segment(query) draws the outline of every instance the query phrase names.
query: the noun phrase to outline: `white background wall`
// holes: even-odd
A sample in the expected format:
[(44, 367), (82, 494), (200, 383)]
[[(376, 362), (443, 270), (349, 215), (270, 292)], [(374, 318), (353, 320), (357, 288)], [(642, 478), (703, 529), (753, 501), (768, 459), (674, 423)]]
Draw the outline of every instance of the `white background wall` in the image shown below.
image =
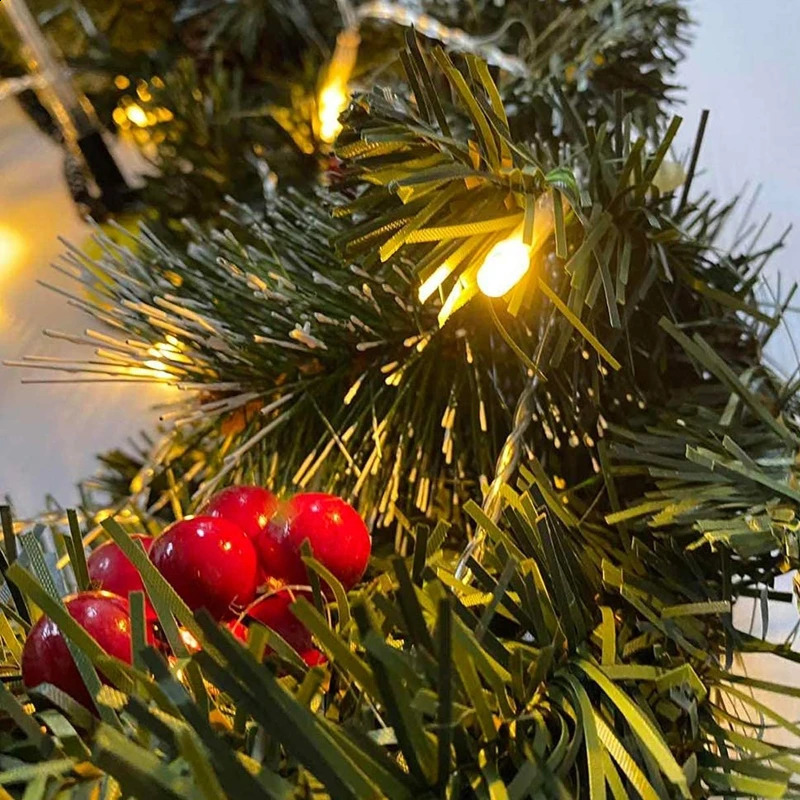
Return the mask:
[[(695, 40), (677, 78), (686, 89), (680, 93), (686, 102), (678, 112), (685, 118), (676, 145), (679, 153), (691, 148), (702, 108), (711, 109), (700, 164), (704, 172), (697, 184), (723, 198), (730, 198), (749, 182), (751, 190), (762, 184), (754, 216), (760, 218), (772, 213), (770, 229), (777, 236), (788, 224), (800, 222), (800, 49), (797, 36), (800, 29), (800, 1), (791, 0), (695, 0), (687, 5), (698, 24), (694, 32)], [(771, 275), (779, 268), (786, 278), (800, 279), (800, 229), (769, 266)]]
[[(41, 336), (43, 327), (77, 334), (93, 324), (89, 317), (67, 304), (66, 299), (36, 284), (39, 279), (66, 286), (70, 283), (47, 266), (64, 251), (57, 235), (79, 245), (85, 242), (90, 230), (78, 217), (63, 181), (62, 150), (34, 128), (13, 99), (0, 102), (0, 361), (18, 359), (31, 354), (74, 358), (91, 356), (91, 350)], [(120, 444), (144, 427), (151, 428), (157, 417), (152, 404), (164, 401), (166, 390), (159, 387), (98, 383), (23, 385), (20, 380), (38, 377), (62, 378), (66, 375), (16, 369), (0, 365), (0, 497), (11, 495), (18, 516), (29, 517), (42, 509), (46, 492), (55, 496), (64, 506), (76, 502), (75, 482), (95, 472), (95, 453)], [(18, 234), (22, 256), (9, 263), (3, 257), (4, 237), (10, 230)]]
[[(776, 237), (790, 224), (800, 222), (800, 48), (796, 42), (800, 25), (800, 0), (695, 0), (688, 5), (697, 25), (694, 32), (695, 39), (677, 79), (686, 88), (681, 94), (686, 103), (676, 111), (685, 118), (675, 146), (679, 154), (691, 149), (702, 109), (711, 109), (700, 161), (703, 172), (696, 185), (725, 200), (749, 185), (750, 192), (762, 185), (752, 217), (759, 223), (768, 213), (772, 216), (767, 232)], [(780, 271), (785, 286), (800, 279), (800, 228), (788, 240), (787, 247), (774, 256), (764, 273), (774, 281)], [(768, 657), (752, 656), (738, 668), (764, 679), (800, 685), (800, 669)], [(787, 320), (794, 335), (773, 336), (772, 359), (791, 372), (799, 360), (790, 341), (800, 336), (800, 314), (795, 313)], [(794, 604), (771, 604), (768, 634), (773, 641), (782, 641), (797, 623), (798, 611)], [(736, 607), (735, 622), (740, 628), (748, 628), (753, 604), (744, 601)], [(800, 720), (800, 701), (781, 702), (780, 710), (788, 719)], [(779, 589), (791, 590), (791, 575), (782, 578)], [(761, 699), (774, 707), (774, 697), (764, 692)], [(786, 736), (783, 741), (797, 747), (797, 742)], [(758, 621), (753, 633), (761, 634)], [(762, 244), (770, 239), (765, 233)]]

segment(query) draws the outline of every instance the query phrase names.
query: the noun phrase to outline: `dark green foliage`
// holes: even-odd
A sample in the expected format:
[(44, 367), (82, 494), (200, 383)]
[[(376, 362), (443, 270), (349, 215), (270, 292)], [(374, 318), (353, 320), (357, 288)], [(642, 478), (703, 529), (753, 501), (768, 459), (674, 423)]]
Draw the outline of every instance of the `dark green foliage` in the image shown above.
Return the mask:
[(224, 195), (234, 186), (242, 199), (254, 201), (269, 192), (278, 175), (300, 186), (314, 181), (319, 171), (317, 161), (309, 154), (300, 152), (292, 141), (272, 122), (273, 105), (282, 93), (287, 104), (289, 91), (279, 92), (273, 87), (258, 101), (259, 93), (247, 84), (242, 68), (226, 66), (220, 57), (202, 72), (191, 58), (182, 58), (164, 75), (163, 88), (151, 87), (151, 102), (141, 106), (170, 109), (169, 118), (148, 127), (145, 136), (151, 143), (147, 151), (160, 171), (159, 178), (148, 181), (141, 197), (150, 212), (147, 216), (174, 231), (182, 231), (182, 218), (212, 219), (217, 216)]
[[(508, 422), (509, 411), (525, 382), (524, 368), (512, 371), (497, 381), (491, 377), (492, 363), (511, 354), (500, 338), (484, 336), (489, 324), (485, 315), (464, 317), (465, 329), (438, 328), (435, 317), (403, 298), (410, 279), (400, 272), (379, 281), (342, 263), (330, 247), (329, 238), (341, 230), (324, 208), (300, 199), (282, 199), (269, 214), (269, 228), (239, 208), (237, 237), (199, 234), (188, 255), (167, 255), (159, 244), (140, 241), (136, 253), (109, 250), (109, 257), (136, 282), (129, 285), (145, 292), (129, 320), (136, 337), (154, 344), (146, 352), (106, 338), (104, 343), (125, 359), (102, 371), (126, 379), (133, 368), (134, 375), (172, 378), (203, 390), (200, 414), (189, 408), (166, 412), (186, 430), (185, 439), (163, 450), (162, 465), (170, 465), (190, 449), (194, 476), (210, 492), (221, 480), (262, 480), (278, 486), (322, 486), (345, 495), (353, 491), (368, 518), (389, 513), (397, 497), (415, 504), (412, 492), (423, 491), (416, 504), (423, 510), (436, 508), (441, 494), (444, 509), (473, 492), (481, 473), (489, 477)], [(108, 283), (95, 287), (104, 304), (116, 289)], [(441, 445), (451, 437), (455, 440), (451, 467)], [(319, 247), (312, 249), (306, 237), (311, 225), (319, 235)], [(166, 304), (154, 317), (154, 296), (163, 291)], [(395, 384), (393, 364), (404, 364), (408, 373)], [(207, 311), (229, 316), (217, 329)], [(454, 414), (453, 422), (442, 428), (444, 413)], [(185, 306), (180, 299), (190, 292), (195, 302)], [(102, 306), (77, 299), (86, 310)], [(388, 488), (394, 495), (378, 510)], [(277, 304), (265, 316), (264, 303)], [(180, 276), (180, 287), (168, 282)], [(416, 465), (418, 478), (409, 477)]]
[[(334, 584), (336, 600), (326, 603), (327, 620), (303, 598), (293, 607), (332, 662), (309, 670), (291, 657), (270, 656), (264, 666), (251, 656), (275, 635), (252, 627), (247, 650), (201, 612), (195, 620), (152, 568), (141, 573), (164, 626), (175, 614), (205, 648), (192, 657), (167, 662), (151, 648), (139, 651), (137, 669), (112, 664), (95, 647), (79, 646), (121, 691), (101, 690), (102, 720), (93, 720), (65, 696), (43, 686), (31, 694), (38, 711), (31, 720), (7, 691), (0, 698), (3, 707), (16, 721), (17, 758), (7, 755), (1, 781), (14, 792), (38, 780), (61, 797), (83, 797), (84, 787), (105, 787), (111, 776), (126, 795), (161, 797), (368, 797), (695, 797), (730, 785), (739, 797), (800, 796), (793, 753), (737, 733), (749, 713), (765, 710), (746, 690), (760, 683), (729, 672), (721, 662), (727, 636), (736, 650), (749, 650), (749, 640), (724, 623), (734, 594), (703, 576), (719, 558), (706, 550), (685, 556), (695, 581), (673, 579), (674, 550), (657, 545), (630, 550), (610, 529), (602, 541), (573, 520), (563, 522), (536, 502), (541, 490), (534, 484), (520, 493), (506, 490), (507, 512), (500, 526), (486, 521), (474, 503), (465, 510), (487, 529), (488, 545), (471, 586), (453, 576), (457, 554), (416, 528), (414, 554), (376, 572), (347, 596)], [(66, 626), (69, 620), (58, 605), (44, 562), (32, 560), (35, 577), (15, 563), (8, 577)], [(148, 561), (118, 525), (107, 522), (106, 530), (143, 568)], [(19, 643), (6, 632), (6, 669), (13, 674)], [(23, 536), (25, 552), (34, 556), (39, 546)], [(181, 683), (195, 669), (203, 684)], [(423, 565), (413, 581), (411, 565)]]

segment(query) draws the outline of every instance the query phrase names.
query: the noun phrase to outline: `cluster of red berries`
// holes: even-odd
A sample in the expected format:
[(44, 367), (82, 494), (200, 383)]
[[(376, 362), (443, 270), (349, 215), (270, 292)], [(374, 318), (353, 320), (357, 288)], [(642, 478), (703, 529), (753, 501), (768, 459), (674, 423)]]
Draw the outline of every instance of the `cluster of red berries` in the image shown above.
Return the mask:
[[(335, 496), (319, 493), (298, 494), (282, 504), (266, 488), (236, 485), (215, 494), (196, 516), (175, 522), (156, 538), (136, 534), (153, 564), (192, 610), (204, 608), (241, 640), (247, 637), (242, 619), (260, 621), (274, 630), (310, 665), (322, 663), (325, 656), (313, 647), (311, 635), (289, 609), (297, 596), (308, 593), (309, 578), (302, 557), (306, 540), (314, 557), (349, 590), (364, 576), (372, 543), (364, 521), (350, 505)], [(89, 578), (97, 590), (82, 592), (64, 600), (68, 612), (108, 653), (131, 663), (130, 621), (127, 599), (130, 592), (144, 589), (139, 573), (115, 543), (107, 542), (92, 552), (88, 559)], [(43, 616), (31, 629), (21, 654), (23, 681), (29, 688), (48, 681), (87, 706), (93, 705), (61, 633), (52, 621)], [(147, 621), (154, 623), (157, 616), (147, 603)]]

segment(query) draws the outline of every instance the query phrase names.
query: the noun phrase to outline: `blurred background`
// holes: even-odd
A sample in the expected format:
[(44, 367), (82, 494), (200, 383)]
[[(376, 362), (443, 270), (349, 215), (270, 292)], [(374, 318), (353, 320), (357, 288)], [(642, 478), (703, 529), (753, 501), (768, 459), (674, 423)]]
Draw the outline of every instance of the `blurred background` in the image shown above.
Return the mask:
[[(676, 155), (683, 156), (691, 147), (703, 108), (712, 110), (700, 159), (701, 173), (697, 185), (725, 198), (740, 192), (756, 197), (751, 218), (757, 222), (771, 214), (766, 240), (800, 217), (800, 154), (800, 107), (797, 102), (797, 76), (800, 72), (800, 52), (795, 41), (800, 25), (800, 4), (795, 0), (766, 0), (755, 7), (750, 0), (695, 0), (688, 5), (695, 20), (694, 42), (679, 72), (684, 123), (677, 140)], [(46, 357), (69, 357), (74, 345), (56, 338), (43, 338), (42, 329), (78, 333), (89, 323), (80, 310), (58, 294), (41, 287), (41, 281), (64, 287), (66, 281), (49, 266), (65, 248), (59, 237), (82, 246), (91, 230), (80, 218), (68, 186), (61, 147), (38, 128), (12, 95), (0, 100), (0, 359), (12, 362), (32, 353)], [(153, 407), (169, 400), (175, 390), (159, 385), (100, 382), (69, 383), (67, 376), (52, 372), (54, 384), (24, 383), (42, 377), (10, 366), (0, 368), (0, 494), (11, 496), (18, 516), (31, 516), (41, 509), (47, 493), (66, 505), (76, 500), (75, 482), (96, 470), (95, 453), (122, 444), (143, 429), (153, 430), (159, 413)], [(800, 277), (798, 237), (789, 237), (788, 246), (769, 263), (772, 278), (790, 283)], [(785, 636), (797, 620), (796, 610), (788, 603), (771, 611), (770, 638)], [(772, 357), (790, 372), (797, 362), (790, 330), (773, 340)], [(132, 149), (110, 144), (124, 171), (135, 172), (138, 167)], [(752, 607), (749, 603), (738, 608), (740, 624), (748, 625)], [(755, 660), (751, 668), (770, 675), (769, 663)], [(790, 314), (796, 336), (800, 338), (800, 317)]]
[[(0, 102), (0, 360), (16, 360), (31, 354), (67, 358), (77, 347), (65, 341), (43, 337), (43, 329), (77, 333), (87, 327), (88, 319), (64, 297), (41, 286), (39, 280), (65, 287), (69, 283), (49, 266), (64, 250), (63, 240), (82, 245), (90, 234), (89, 226), (82, 221), (65, 183), (62, 148), (35, 127), (12, 97)], [(54, 373), (57, 384), (24, 384), (35, 376), (19, 369), (4, 366), (0, 370), (0, 489), (12, 498), (17, 515), (29, 517), (42, 509), (46, 492), (66, 504), (76, 502), (76, 482), (95, 471), (97, 452), (119, 444), (142, 428), (152, 428), (158, 416), (153, 407), (172, 391), (162, 384), (64, 383), (66, 376)]]

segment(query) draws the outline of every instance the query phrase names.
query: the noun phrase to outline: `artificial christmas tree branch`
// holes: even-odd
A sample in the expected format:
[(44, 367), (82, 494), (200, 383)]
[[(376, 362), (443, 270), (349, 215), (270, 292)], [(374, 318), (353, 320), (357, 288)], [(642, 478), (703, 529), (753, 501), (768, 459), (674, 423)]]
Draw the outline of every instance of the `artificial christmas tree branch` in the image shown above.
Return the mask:
[[(511, 37), (509, 10), (478, 2), (478, 14), (433, 2), (437, 21), (474, 37), (496, 31), (492, 44), (526, 63), (530, 78), (490, 69), (474, 52), (446, 52), (409, 34), (398, 60), (380, 53), (381, 85), (355, 95), (335, 146), (339, 160), (328, 187), (272, 187), (259, 204), (227, 202), (215, 224), (186, 221), (177, 239), (144, 227), (124, 245), (99, 231), (100, 259), (71, 249), (59, 267), (77, 282), (69, 298), (95, 320), (85, 335), (54, 334), (94, 348), (85, 362), (24, 362), (94, 379), (167, 381), (184, 389), (183, 399), (163, 411), (164, 437), (125, 460), (115, 455), (99, 485), (111, 489), (118, 519), (89, 530), (83, 541), (107, 534), (135, 565), (164, 630), (161, 656), (146, 646), (140, 601), (133, 667), (111, 661), (79, 632), (72, 637), (91, 685), (95, 668), (115, 681), (95, 693), (104, 721), (94, 723), (48, 685), (0, 696), (22, 764), (11, 762), (13, 791), (44, 781), (66, 793), (109, 792), (156, 796), (350, 797), (615, 797), (800, 796), (796, 752), (758, 738), (765, 725), (797, 735), (797, 725), (754, 696), (756, 688), (794, 697), (797, 690), (734, 672), (735, 657), (756, 651), (795, 662), (790, 641), (776, 645), (735, 628), (731, 609), (740, 596), (770, 596), (776, 576), (798, 565), (797, 379), (779, 376), (765, 364), (764, 349), (782, 319), (785, 296), (762, 305), (761, 269), (775, 248), (753, 240), (723, 247), (722, 224), (736, 206), (690, 195), (704, 120), (688, 174), (667, 159), (680, 120), (665, 117), (669, 75), (685, 18), (679, 3), (586, 3), (515, 3), (529, 36)], [(246, 648), (202, 611), (196, 617), (128, 533), (199, 512), (208, 494), (234, 483), (255, 483), (285, 493), (319, 490), (346, 496), (372, 527), (373, 556), (365, 578), (348, 592), (339, 577), (304, 551), (309, 585), (295, 585), (294, 617), (327, 660), (310, 667), (280, 632), (252, 623)], [(217, 44), (246, 24), (266, 36), (273, 11), (317, 48), (315, 13), (330, 5), (309, 3), (301, 26), (285, 6), (194, 8), (193, 20), (216, 20)], [(24, 606), (37, 604), (67, 622), (34, 535), (21, 537), (34, 572), (17, 563), (7, 571)], [(1, 607), (6, 674), (17, 680), (23, 614)], [(378, 45), (377, 32), (363, 23), (358, 61)], [(41, 737), (25, 721), (23, 704), (32, 699)], [(70, 530), (76, 575), (84, 573)]]
[[(187, 425), (194, 422), (226, 426), (226, 420), (237, 416), (240, 421), (219, 431), (233, 436), (223, 478), (240, 469), (239, 457), (251, 447), (262, 446), (263, 436), (280, 436), (273, 432), (289, 421), (291, 408), (283, 403), (309, 403), (321, 417), (322, 427), (305, 448), (296, 448), (283, 473), (289, 480), (315, 477), (329, 463), (328, 472), (339, 485), (361, 486), (370, 482), (369, 472), (375, 468), (375, 459), (387, 478), (379, 482), (386, 487), (396, 467), (382, 455), (382, 445), (368, 446), (374, 440), (374, 426), (401, 443), (407, 438), (403, 430), (412, 430), (424, 453), (432, 450), (426, 442), (437, 428), (422, 420), (428, 409), (420, 406), (412, 413), (424, 415), (393, 424), (381, 413), (375, 420), (354, 414), (369, 410), (373, 401), (371, 385), (358, 364), (374, 364), (381, 383), (395, 384), (405, 393), (407, 380), (441, 391), (440, 398), (429, 405), (442, 418), (444, 458), (440, 469), (448, 470), (448, 449), (462, 446), (471, 447), (469, 428), (448, 433), (453, 422), (478, 420), (491, 431), (506, 414), (510, 423), (512, 410), (528, 379), (526, 371), (549, 362), (552, 368), (563, 363), (566, 353), (573, 352), (578, 364), (575, 387), (565, 383), (566, 374), (550, 372), (543, 386), (551, 398), (547, 404), (558, 411), (537, 407), (541, 427), (538, 434), (556, 446), (553, 456), (558, 458), (562, 437), (568, 440), (567, 454), (576, 437), (580, 445), (590, 448), (614, 414), (613, 406), (596, 415), (597, 400), (591, 400), (599, 374), (626, 359), (631, 367), (645, 370), (656, 394), (663, 391), (662, 379), (646, 364), (636, 364), (643, 353), (664, 347), (664, 337), (653, 337), (649, 328), (632, 328), (628, 322), (628, 335), (644, 337), (625, 346), (617, 327), (636, 309), (642, 314), (694, 314), (701, 304), (715, 303), (719, 313), (746, 311), (770, 329), (776, 322), (753, 307), (752, 302), (705, 283), (722, 280), (730, 284), (734, 265), (724, 258), (718, 263), (690, 260), (709, 243), (685, 245), (669, 215), (664, 197), (647, 201), (648, 191), (644, 184), (633, 192), (610, 196), (610, 208), (632, 194), (635, 203), (646, 202), (639, 210), (615, 211), (616, 217), (598, 211), (595, 204), (594, 224), (586, 220), (584, 212), (560, 218), (552, 239), (541, 235), (539, 247), (573, 248), (564, 264), (571, 286), (563, 301), (559, 295), (564, 289), (563, 277), (551, 289), (547, 270), (559, 268), (550, 255), (536, 270), (531, 270), (510, 299), (518, 315), (499, 326), (500, 338), (485, 335), (492, 329), (474, 316), (482, 301), (476, 300), (459, 314), (465, 326), (448, 323), (438, 332), (426, 309), (429, 305), (441, 320), (441, 310), (433, 304), (427, 291), (422, 295), (427, 302), (416, 304), (408, 294), (407, 266), (401, 252), (390, 255), (400, 241), (395, 230), (384, 249), (391, 271), (383, 267), (371, 278), (370, 271), (374, 269), (372, 250), (365, 250), (364, 266), (342, 270), (341, 262), (324, 246), (315, 253), (305, 232), (310, 214), (317, 214), (312, 227), (325, 238), (341, 238), (343, 232), (351, 242), (355, 234), (312, 209), (305, 201), (295, 202), (283, 201), (262, 224), (248, 209), (235, 210), (233, 220), (242, 229), (243, 243), (235, 243), (229, 237), (212, 239), (199, 230), (190, 260), (154, 241), (135, 265), (128, 262), (131, 257), (115, 245), (107, 245), (109, 256), (116, 262), (111, 273), (138, 274), (142, 292), (140, 301), (126, 300), (126, 314), (136, 327), (136, 336), (150, 341), (146, 347), (132, 347), (118, 339), (111, 342), (113, 349), (103, 348), (98, 354), (115, 353), (106, 370), (125, 378), (132, 373), (143, 378), (166, 379), (196, 389), (205, 384), (211, 394), (202, 397), (198, 409), (183, 415)], [(505, 198), (511, 197), (503, 186), (507, 179), (501, 175), (496, 189), (477, 185), (471, 190), (463, 180), (441, 175), (432, 190), (417, 201), (412, 198), (398, 209), (392, 192), (379, 187), (364, 192), (358, 202), (364, 205), (373, 194), (370, 215), (354, 229), (359, 242), (371, 230), (391, 226), (386, 215), (375, 212), (382, 206), (407, 214), (407, 207), (419, 201), (420, 213), (438, 215), (445, 224), (458, 206), (447, 202), (461, 196), (467, 208), (476, 193), (501, 209)], [(636, 172), (653, 177), (657, 174), (658, 157), (641, 162), (641, 140), (637, 141), (622, 164), (620, 176), (599, 172), (587, 190), (601, 197), (608, 187), (623, 185)], [(475, 384), (462, 382), (426, 384), (429, 368), (441, 354), (457, 353), (461, 347), (468, 366), (477, 371)], [(339, 396), (349, 401), (331, 413), (324, 410), (331, 398), (329, 378), (325, 378), (325, 361), (339, 365), (341, 352), (353, 352), (348, 342), (354, 330), (362, 340), (356, 345), (354, 366), (349, 375), (339, 367), (330, 377), (340, 383)], [(657, 276), (668, 283), (672, 274), (662, 270), (668, 251), (684, 294), (676, 295), (686, 310), (680, 312), (660, 300), (665, 296), (659, 291), (648, 292), (648, 286), (658, 288)], [(488, 477), (501, 445), (487, 451), (481, 439), (474, 439), (480, 458), (465, 455), (461, 462), (470, 464), (471, 475), (463, 473), (469, 486), (483, 474)], [(643, 252), (621, 225), (630, 226), (632, 219), (650, 219), (655, 226), (651, 244)], [(493, 234), (480, 233), (457, 245), (474, 274), (477, 253), (492, 244)], [(397, 155), (378, 156), (370, 144), (372, 117), (364, 128), (366, 156), (370, 161), (356, 175), (382, 176), (381, 158), (397, 160)], [(492, 365), (505, 348), (500, 340), (509, 341), (511, 350), (526, 360), (498, 381)], [(364, 441), (368, 447), (362, 456), (353, 456), (347, 443), (353, 422), (359, 419), (362, 432), (372, 431)], [(270, 312), (270, 323), (261, 334), (262, 304), (276, 302), (284, 306), (287, 300), (296, 315), (296, 322), (277, 310)], [(427, 508), (431, 489), (440, 483), (434, 472), (426, 476), (427, 489), (421, 482), (417, 486), (418, 507)], [(646, 402), (646, 391), (622, 375), (619, 391), (625, 396), (632, 393), (636, 403)], [(562, 168), (553, 171), (553, 180), (578, 204), (569, 173)], [(227, 354), (220, 344), (227, 338), (240, 349), (246, 347), (252, 352), (247, 359)], [(425, 243), (406, 245), (441, 259), (446, 256), (440, 245)], [(276, 416), (266, 434), (253, 413), (263, 408)], [(304, 364), (298, 380), (286, 381), (286, 368), (297, 358)], [(386, 411), (407, 413), (404, 405), (391, 405), (392, 388), (381, 388), (378, 396), (386, 395)], [(684, 209), (680, 225), (698, 225), (693, 216), (704, 213), (690, 206)], [(291, 268), (288, 281), (280, 272), (297, 258), (291, 249), (302, 248), (303, 260)], [(455, 410), (460, 405), (477, 401), (477, 409), (466, 417)], [(415, 145), (392, 145), (393, 150), (406, 157), (402, 147), (430, 147), (430, 137)], [(741, 346), (730, 338), (720, 345), (729, 350), (734, 360)], [(576, 391), (590, 398), (582, 410), (570, 398)], [(537, 231), (537, 220), (547, 219), (546, 206), (533, 213), (533, 231)], [(601, 266), (590, 283), (584, 277), (596, 259)], [(738, 268), (744, 271), (757, 254), (739, 257)], [(345, 293), (335, 286), (334, 274), (351, 284)], [(567, 350), (572, 335), (586, 342), (576, 350)], [(618, 342), (619, 360), (601, 339)], [(523, 301), (532, 304), (524, 322), (519, 319)], [(162, 278), (150, 274), (151, 264), (161, 262)], [(585, 354), (593, 348), (604, 361), (598, 364)], [(347, 154), (354, 148), (344, 136), (341, 151)], [(634, 261), (648, 264), (647, 270), (630, 270)], [(370, 113), (387, 114), (381, 101)], [(424, 229), (448, 230), (450, 225), (431, 226), (427, 222)], [(745, 299), (751, 291), (745, 282), (739, 290)], [(221, 243), (228, 250), (220, 263), (218, 249)], [(307, 393), (310, 388), (323, 393), (318, 400)], [(601, 294), (606, 294), (604, 306), (594, 300)], [(290, 298), (299, 291), (300, 307)], [(408, 451), (403, 446), (391, 448), (394, 453)], [(380, 507), (380, 497), (372, 501), (372, 509)], [(581, 233), (582, 226), (591, 225), (591, 233)], [(527, 319), (533, 319), (539, 330), (531, 329)], [(102, 320), (110, 318), (94, 305)], [(457, 450), (449, 462), (458, 465)], [(632, 299), (624, 305), (620, 304), (629, 292)], [(525, 217), (524, 210), (510, 214), (512, 222), (518, 213)], [(424, 187), (427, 173), (419, 172)], [(437, 261), (431, 261), (430, 271), (435, 271)], [(456, 152), (468, 153), (468, 144)], [(435, 198), (432, 206), (428, 198), (432, 192)], [(232, 267), (244, 257), (243, 266)], [(94, 308), (77, 299), (87, 310)], [(371, 468), (365, 476), (364, 467), (369, 463)], [(81, 265), (79, 257), (74, 257), (76, 267)], [(233, 285), (229, 279), (232, 270), (235, 277)], [(333, 315), (328, 308), (339, 307)], [(478, 323), (471, 332), (473, 318)], [(605, 257), (613, 259), (604, 266)], [(326, 293), (330, 298), (319, 302)], [(281, 385), (270, 386), (277, 379)], [(280, 440), (272, 438), (273, 447)], [(474, 468), (484, 463), (482, 471)], [(154, 292), (159, 293), (153, 305)], [(474, 175), (483, 174), (472, 168)], [(292, 438), (297, 443), (296, 429)]]
[[(524, 437), (534, 413), (534, 400), (538, 384), (538, 376), (534, 376), (527, 387), (522, 391), (515, 410), (512, 429), (499, 454), (495, 468), (495, 475), (483, 501), (483, 510), (493, 523), (497, 523), (501, 517), (503, 506), (502, 494), (504, 487), (510, 485), (523, 457)], [(466, 581), (469, 559), (481, 560), (481, 550), (487, 531), (483, 528), (479, 528), (462, 553), (455, 571), (455, 577)]]
[[(321, 170), (313, 151), (328, 149), (312, 135), (318, 77), (334, 50), (336, 35), (346, 26), (334, 0), (259, 3), (153, 0), (118, 3), (113, 9), (91, 0), (64, 5), (45, 0), (30, 3), (109, 128), (117, 127), (154, 160), (160, 174), (148, 176), (143, 199), (162, 236), (181, 236), (180, 216), (215, 220), (229, 186), (236, 186), (238, 199), (256, 202), (275, 173), (294, 185), (312, 184)], [(504, 93), (514, 98), (512, 128), (551, 139), (541, 113), (531, 114), (543, 92), (546, 103), (554, 77), (583, 121), (614, 108), (614, 90), (622, 90), (639, 129), (654, 131), (661, 101), (675, 88), (670, 81), (687, 39), (690, 18), (678, 1), (596, 0), (589, 3), (564, 3), (559, 0), (519, 0), (499, 6), (483, 0), (466, 5), (434, 0), (419, 4), (368, 2), (351, 4), (364, 33), (355, 74), (356, 85), (373, 85), (376, 72), (384, 84), (393, 83), (395, 71), (386, 55), (401, 45), (403, 30), (411, 27), (457, 51), (477, 55), (508, 71)], [(21, 66), (16, 53), (2, 51), (0, 69), (15, 73)]]

